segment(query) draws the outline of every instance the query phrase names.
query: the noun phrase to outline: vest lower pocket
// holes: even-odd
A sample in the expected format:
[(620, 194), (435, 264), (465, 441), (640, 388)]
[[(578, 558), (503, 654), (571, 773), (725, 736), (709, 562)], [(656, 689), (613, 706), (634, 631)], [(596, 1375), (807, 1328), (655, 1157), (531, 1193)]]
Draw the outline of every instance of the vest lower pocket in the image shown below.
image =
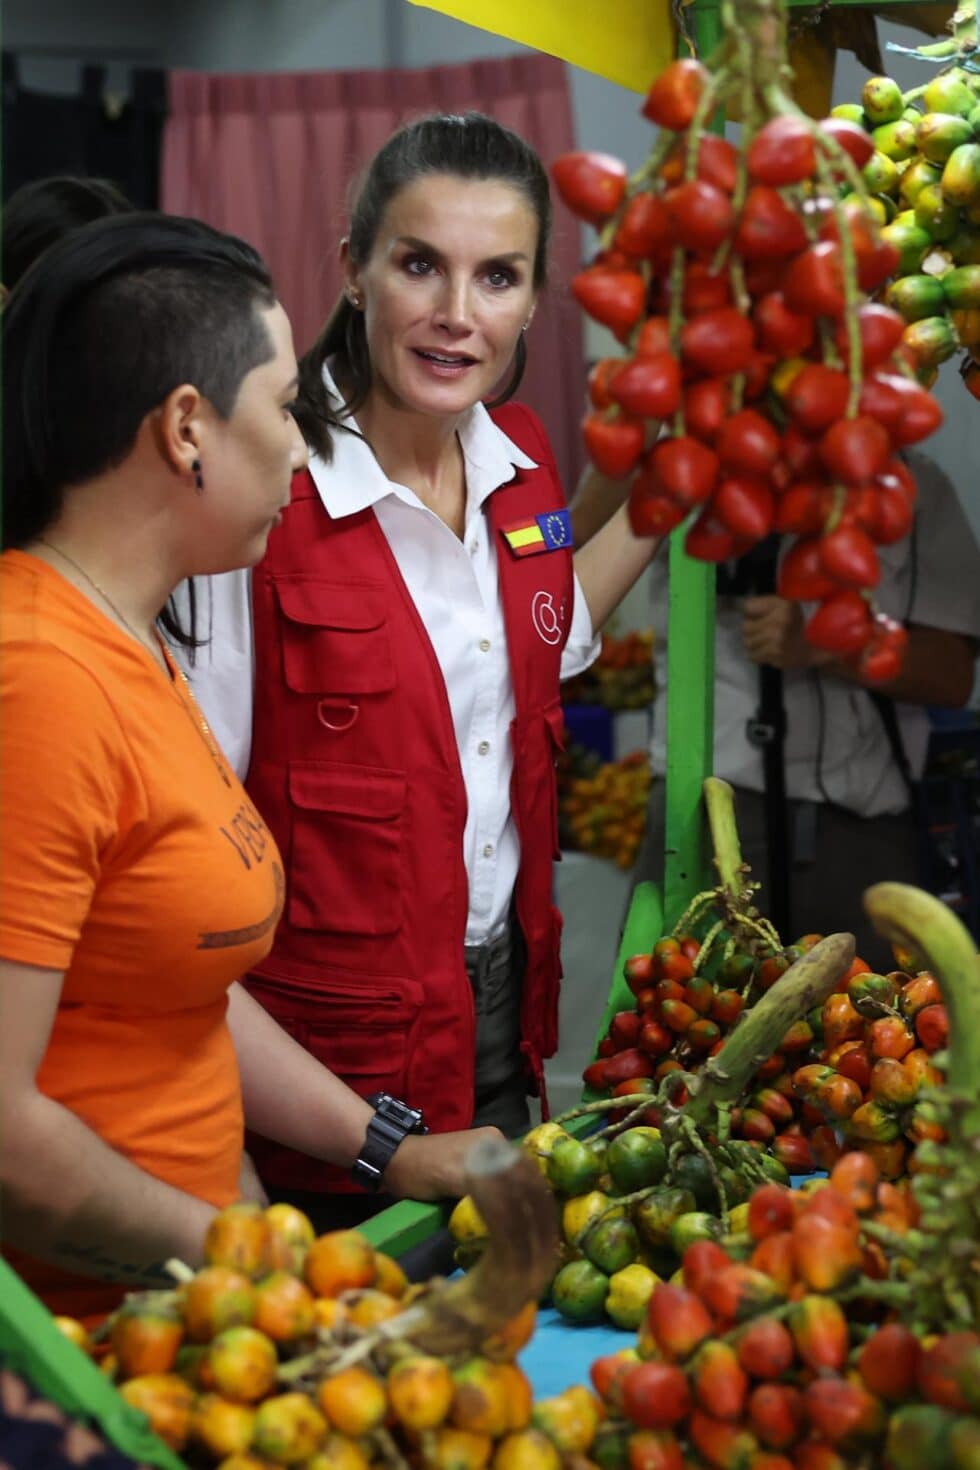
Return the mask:
[(375, 768), (323, 763), (292, 764), (288, 783), (291, 811), (291, 823), (287, 901), (289, 922), (298, 929), (371, 936), (396, 933), (402, 923), (402, 829), (406, 784), (404, 773)]
[(250, 976), (247, 983), (250, 992), (302, 1047), (364, 1097), (381, 1089), (402, 1097), (406, 1089), (410, 1038), (422, 1004), (421, 988), (416, 981), (388, 979), (360, 981), (327, 975), (321, 976), (314, 992), (306, 982), (294, 987), (290, 981), (261, 976)]

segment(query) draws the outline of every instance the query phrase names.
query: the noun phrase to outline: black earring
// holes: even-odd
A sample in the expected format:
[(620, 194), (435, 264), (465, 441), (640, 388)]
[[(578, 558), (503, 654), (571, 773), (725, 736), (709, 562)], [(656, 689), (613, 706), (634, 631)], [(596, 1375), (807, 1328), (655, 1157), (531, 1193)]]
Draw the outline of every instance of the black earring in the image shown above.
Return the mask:
[(191, 470), (195, 478), (195, 488), (198, 493), (203, 493), (204, 487), (203, 476), (201, 470), (201, 460), (196, 458), (191, 465)]

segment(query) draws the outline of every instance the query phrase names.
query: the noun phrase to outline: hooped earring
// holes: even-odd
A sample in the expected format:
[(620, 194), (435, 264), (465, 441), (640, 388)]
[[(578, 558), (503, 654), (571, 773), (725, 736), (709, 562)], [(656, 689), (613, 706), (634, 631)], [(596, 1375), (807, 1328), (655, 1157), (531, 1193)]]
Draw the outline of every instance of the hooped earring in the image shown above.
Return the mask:
[(194, 476), (195, 485), (195, 489), (198, 494), (204, 493), (204, 483), (200, 458), (195, 458), (191, 465), (191, 471)]

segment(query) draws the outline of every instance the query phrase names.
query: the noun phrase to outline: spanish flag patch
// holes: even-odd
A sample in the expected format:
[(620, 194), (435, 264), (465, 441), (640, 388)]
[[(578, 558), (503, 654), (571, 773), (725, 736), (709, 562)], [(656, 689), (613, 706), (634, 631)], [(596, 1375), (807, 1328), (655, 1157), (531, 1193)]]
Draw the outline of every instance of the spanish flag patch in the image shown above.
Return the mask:
[(573, 543), (569, 510), (561, 509), (536, 516), (501, 528), (503, 536), (515, 556), (520, 557), (562, 549), (571, 549)]

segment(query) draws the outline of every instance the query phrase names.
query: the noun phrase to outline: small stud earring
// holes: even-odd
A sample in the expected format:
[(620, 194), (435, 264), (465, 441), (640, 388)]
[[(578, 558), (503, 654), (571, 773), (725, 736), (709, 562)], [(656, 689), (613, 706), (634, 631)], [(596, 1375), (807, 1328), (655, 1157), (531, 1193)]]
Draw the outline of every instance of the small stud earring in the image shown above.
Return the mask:
[(530, 325), (530, 321), (526, 321), (523, 325), (521, 329), (522, 333), (526, 333)]
[(195, 481), (195, 488), (198, 494), (203, 493), (204, 489), (204, 483), (201, 468), (201, 462), (198, 457), (191, 463), (191, 472), (193, 473)]
[(362, 305), (362, 299), (358, 294), (350, 290), (347, 294), (347, 298), (350, 304), (356, 309), (360, 309)]

